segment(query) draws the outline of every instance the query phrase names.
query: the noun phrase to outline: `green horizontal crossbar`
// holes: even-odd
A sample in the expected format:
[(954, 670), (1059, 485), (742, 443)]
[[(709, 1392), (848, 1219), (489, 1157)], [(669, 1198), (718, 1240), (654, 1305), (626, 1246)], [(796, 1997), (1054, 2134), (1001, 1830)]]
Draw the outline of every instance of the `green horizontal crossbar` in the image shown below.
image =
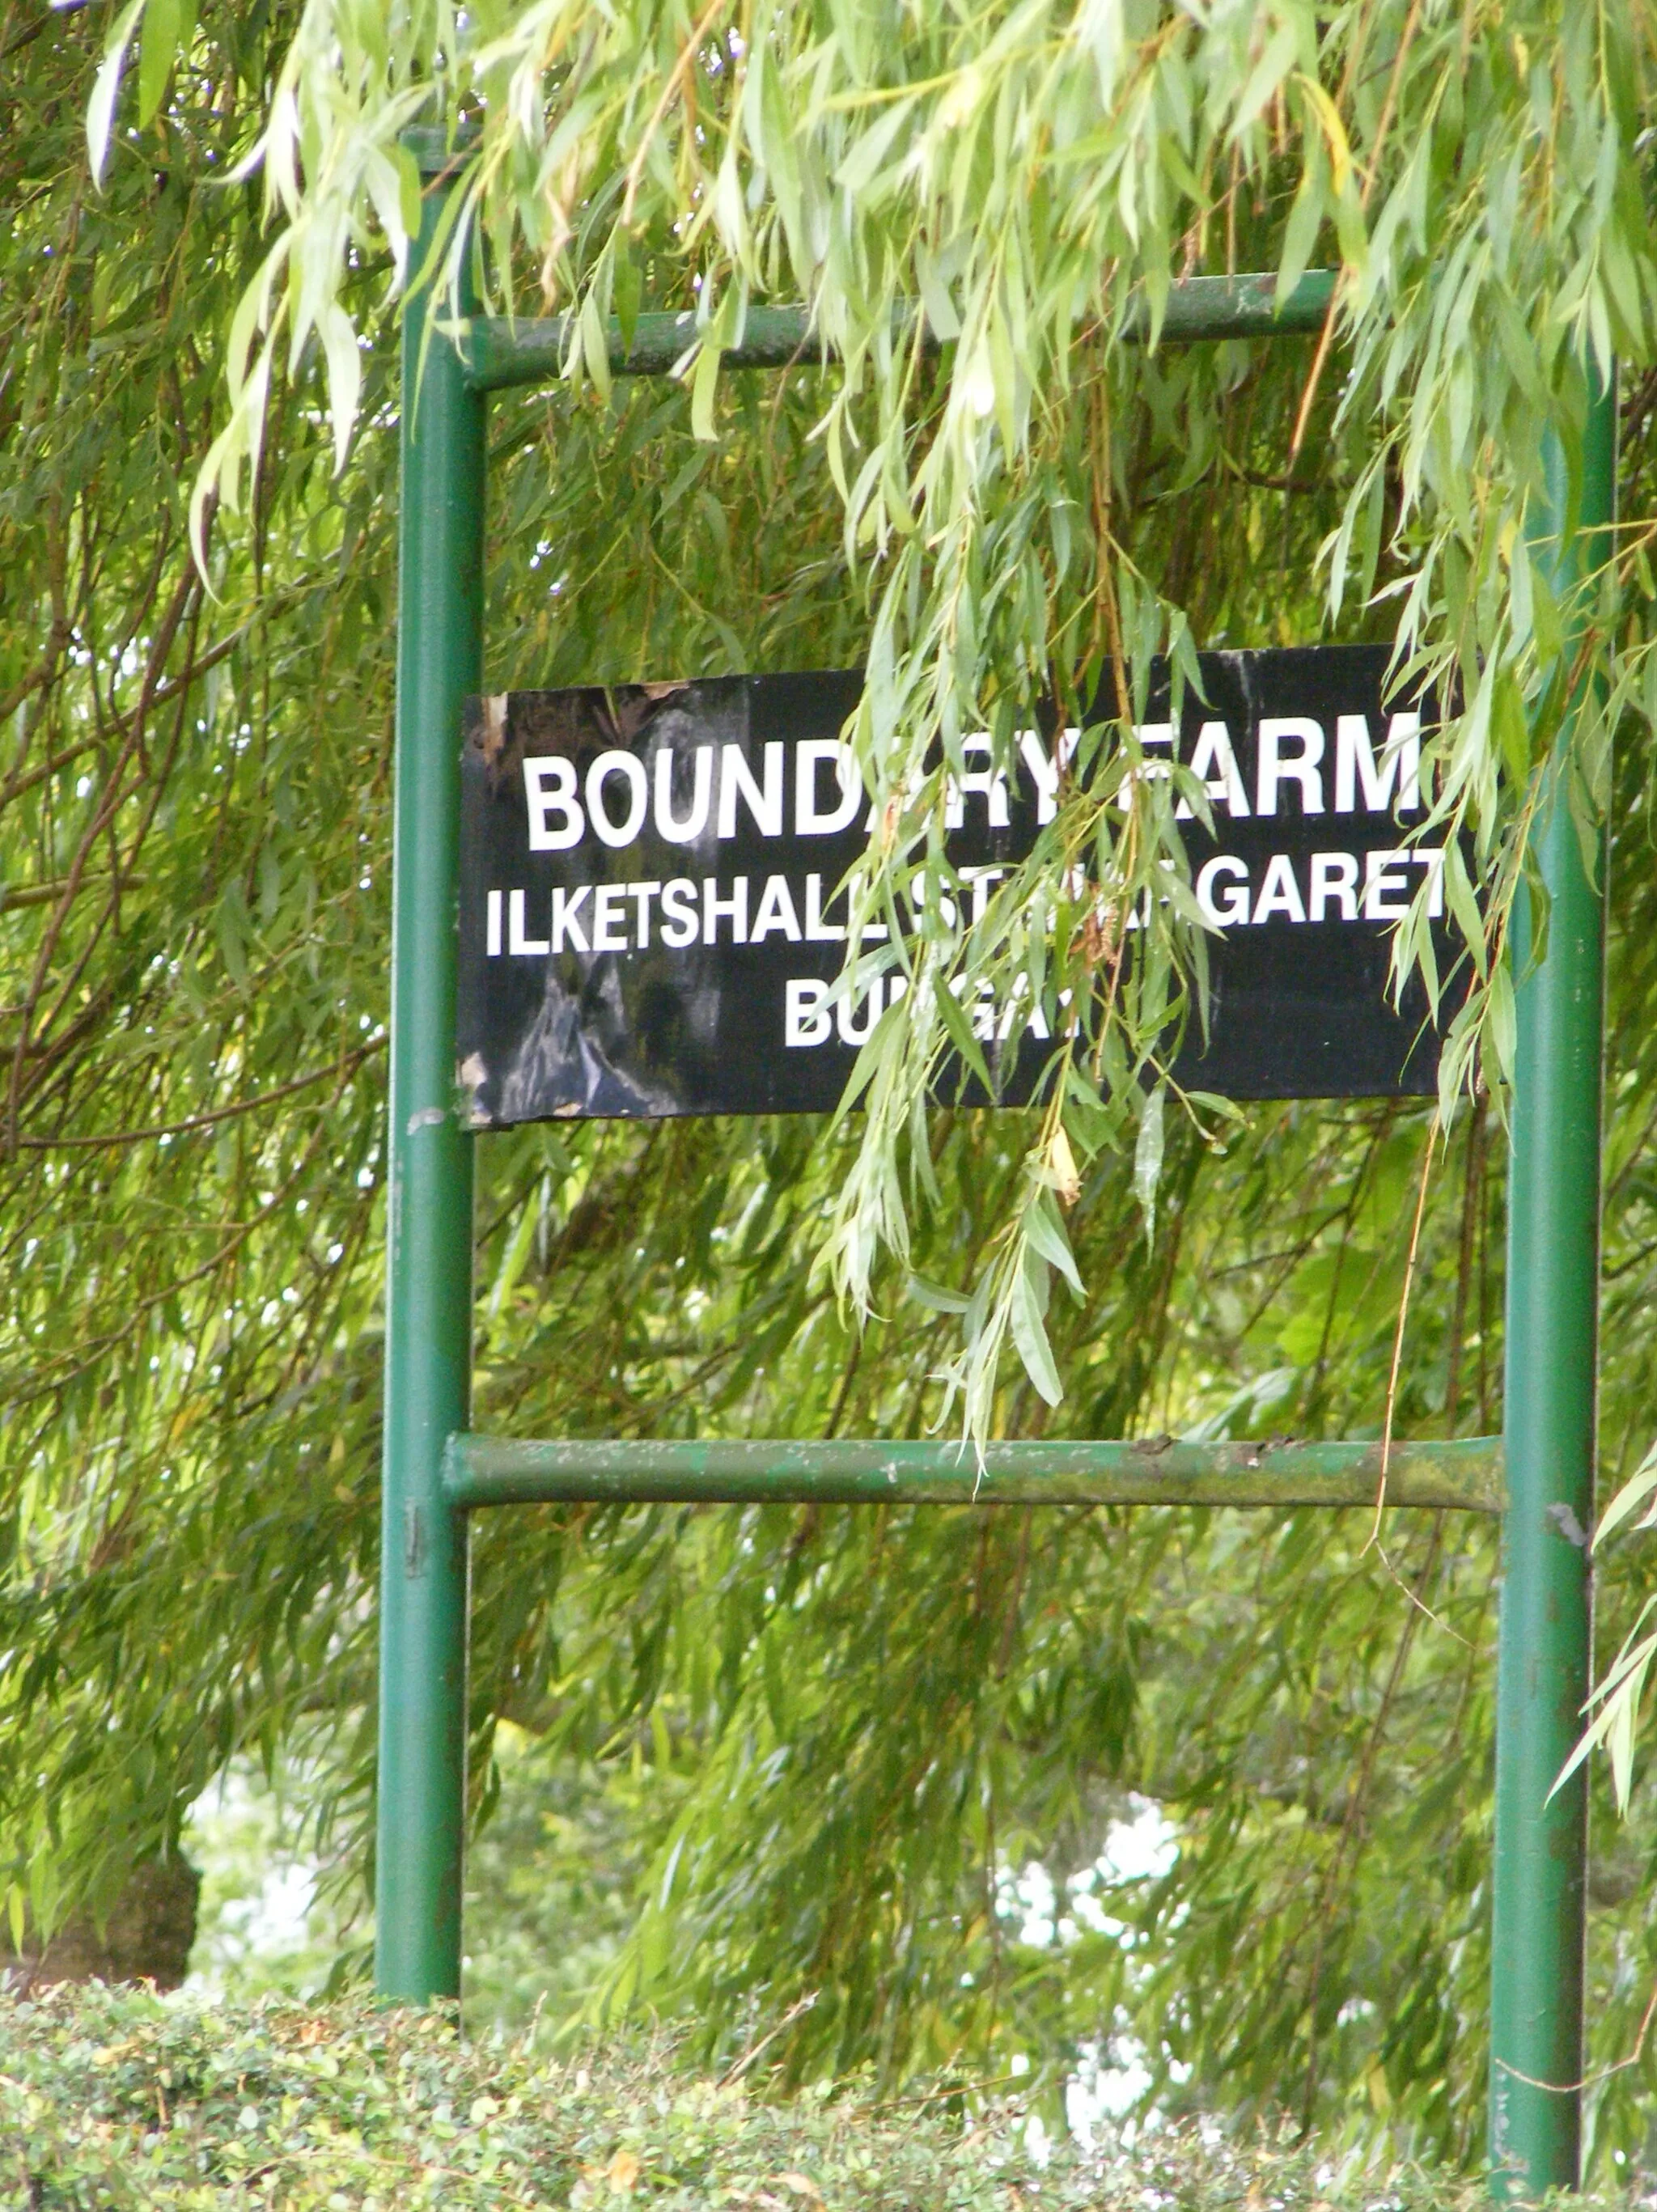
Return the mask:
[[(1321, 328), (1334, 294), (1335, 271), (1310, 271), (1281, 300), (1274, 275), (1194, 277), (1171, 283), (1160, 331), (1161, 342), (1174, 343), (1305, 334)], [(568, 318), (544, 319), (471, 319), (458, 325), (458, 339), (464, 375), (473, 389), (486, 391), (556, 380), (561, 373), (569, 336)], [(741, 343), (723, 351), (725, 367), (773, 368), (822, 359), (825, 349), (813, 334), (810, 309), (796, 307), (751, 307), (747, 313)], [(671, 372), (700, 336), (694, 313), (643, 313), (637, 319), (629, 345), (614, 318), (608, 324), (609, 365), (613, 374), (662, 375)], [(1125, 331), (1129, 339), (1142, 341), (1150, 335), (1150, 316), (1142, 298)], [(899, 318), (906, 328), (914, 310), (904, 307)]]
[[(549, 1502), (822, 1504), (873, 1503), (1363, 1506), (1374, 1504), (1381, 1475), (1378, 1442), (996, 1442), (986, 1445), (981, 1472), (971, 1450), (953, 1441), (804, 1440), (519, 1441), (461, 1433), (450, 1438), (444, 1469), (445, 1494), (456, 1507)], [(1505, 1492), (1501, 1437), (1393, 1443), (1386, 1494), (1393, 1504), (1499, 1513)]]

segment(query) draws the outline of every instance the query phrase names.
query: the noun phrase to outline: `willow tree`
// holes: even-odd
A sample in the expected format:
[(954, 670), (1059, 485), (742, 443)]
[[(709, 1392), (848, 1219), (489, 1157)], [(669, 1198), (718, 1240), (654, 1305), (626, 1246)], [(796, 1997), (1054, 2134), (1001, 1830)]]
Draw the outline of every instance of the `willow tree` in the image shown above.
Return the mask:
[[(1641, 128), (1653, 54), (1646, 12), (1428, 1), (1190, 9), (879, 4), (260, 11), (137, 0), (112, 18), (7, 16), (4, 656), (9, 1457), (1, 1778), (15, 1911), (108, 1897), (234, 1752), (300, 1747), (320, 1764), (317, 1818), (345, 1874), (367, 1869), (391, 611), (387, 313), (400, 290), (469, 276), (505, 312), (562, 313), (564, 374), (497, 406), (487, 631), (491, 686), (862, 663), (854, 734), (879, 831), (858, 896), (882, 902), (899, 871), (937, 862), (941, 775), (986, 728), (1009, 744), (1033, 695), (1064, 708), (1108, 681), (1127, 708), (1068, 789), (1053, 833), (972, 924), (926, 937), (901, 1019), (871, 1040), (857, 1124), (527, 1130), (481, 1150), (477, 1393), (481, 1423), (581, 1434), (914, 1432), (941, 1417), (984, 1433), (1488, 1429), (1497, 1419), (1501, 1112), (1529, 801), (1562, 740), (1559, 613), (1527, 534), (1547, 436), (1576, 451), (1591, 380), (1630, 364), (1624, 511), (1645, 498), (1656, 278)], [(616, 1843), (625, 1934), (594, 1955), (590, 1996), (683, 2013), (716, 2048), (772, 2014), (794, 2077), (875, 2059), (889, 2075), (1033, 2057), (1038, 2087), (1132, 2035), (1150, 2095), (1245, 2113), (1279, 2106), (1464, 2154), (1477, 2141), (1494, 1559), (1442, 1520), (1367, 1547), (1368, 1522), (1295, 1515), (531, 1511), (478, 1534), (472, 1653), (477, 1809), (489, 1808), (494, 1727), (510, 1717), (556, 1749), (584, 1808), (542, 1847), (550, 1884), (569, 1837)], [(1169, 1027), (1201, 1018), (1201, 933), (1193, 927), (1170, 784), (1137, 775), (1133, 688), (1202, 645), (1393, 637), (1464, 710), (1431, 744), (1433, 822), (1473, 865), (1453, 976), (1432, 970), (1423, 913), (1399, 928), (1395, 965), (1442, 997), (1446, 1168), (1429, 1187), (1406, 1358), (1389, 1407), (1403, 1249), (1427, 1127), (1397, 1108), (1262, 1109), (1235, 1122), (1163, 1079)], [(1653, 1049), (1644, 537), (1630, 526), (1586, 650), (1605, 678), (1577, 720), (1570, 803), (1587, 830), (1611, 809), (1622, 930), (1614, 958), (1607, 1452), (1627, 1473), (1644, 1443), (1652, 1182), (1639, 1078)], [(1018, 984), (1080, 1018), (1032, 1112), (929, 1114), (951, 983)], [(1157, 343), (1174, 278), (1339, 268), (1328, 324), (1306, 343)], [(1629, 1865), (1599, 1868), (1595, 2033), (1620, 2056), (1651, 1970)], [(683, 373), (668, 388), (611, 383), (605, 325), (649, 307), (689, 313)], [(434, 264), (410, 252), (418, 182), (399, 134), (423, 121), (450, 131), (458, 220)], [(821, 345), (785, 374), (721, 370), (750, 305), (802, 301)], [(1102, 1895), (1098, 1853), (1139, 1799), (1164, 1809), (1180, 1843), (1172, 1866)], [(1059, 1882), (1053, 1929), (1026, 1925), (1010, 1894), (1038, 1859)], [(1604, 2094), (1599, 2140), (1637, 2142), (1638, 2069)]]

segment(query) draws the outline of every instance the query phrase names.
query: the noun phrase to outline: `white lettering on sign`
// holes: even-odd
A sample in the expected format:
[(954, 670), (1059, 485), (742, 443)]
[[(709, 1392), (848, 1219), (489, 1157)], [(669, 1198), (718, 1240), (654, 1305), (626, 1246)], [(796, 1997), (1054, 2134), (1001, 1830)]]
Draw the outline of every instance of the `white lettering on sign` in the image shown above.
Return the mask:
[(822, 878), (820, 873), (809, 873), (806, 879), (806, 901), (805, 939), (810, 942), (843, 942), (847, 934), (843, 927), (824, 922), (822, 912)]
[(982, 732), (964, 736), (961, 740), (963, 762), (970, 756), (991, 763), (978, 769), (965, 767), (958, 781), (952, 774), (945, 778), (945, 829), (958, 830), (965, 825), (965, 799), (971, 794), (983, 795), (986, 802), (989, 827), (1009, 827), (1011, 820), (1009, 794), (1005, 770), (992, 766), (993, 745), (989, 733)]
[(683, 949), (695, 942), (700, 935), (701, 922), (696, 903), (696, 887), (692, 880), (682, 878), (668, 880), (662, 895), (662, 943), (672, 949)]
[(787, 878), (775, 873), (767, 878), (748, 942), (758, 945), (770, 933), (779, 933), (791, 942), (800, 942), (802, 934)]
[[(523, 769), (529, 819), (529, 847), (531, 851), (564, 850), (579, 844), (585, 829), (585, 817), (576, 798), (577, 779), (573, 763), (556, 756), (525, 758)], [(550, 817), (555, 811), (560, 817), (555, 826)]]
[(1038, 731), (1027, 729), (1017, 733), (1017, 740), (1019, 754), (1036, 787), (1038, 826), (1045, 826), (1057, 817), (1060, 776), (1073, 757), (1081, 737), (1080, 726), (1068, 726), (1060, 732), (1056, 755), (1048, 752)]
[(701, 836), (706, 829), (710, 809), (714, 748), (701, 744), (695, 749), (690, 812), (682, 820), (676, 818), (672, 810), (672, 787), (676, 756), (671, 747), (664, 746), (656, 754), (654, 783), (654, 824), (659, 837), (670, 843), (689, 843)]
[(791, 1048), (810, 1048), (828, 1042), (831, 1033), (831, 1022), (826, 1009), (831, 985), (816, 978), (788, 978), (785, 991), (785, 1044)]
[(1210, 923), (1221, 928), (1235, 924), (1246, 924), (1250, 917), (1249, 878), (1247, 866), (1234, 856), (1220, 854), (1206, 862), (1197, 877), (1195, 893), (1200, 910)]
[[(862, 991), (836, 995), (838, 987), (811, 977), (787, 978), (784, 991), (784, 1032), (786, 1047), (795, 1049), (816, 1048), (835, 1038), (853, 1048), (869, 1041), (882, 1013), (895, 1005), (908, 990), (908, 977), (900, 970), (875, 980)], [(968, 1010), (974, 1034), (982, 1041), (1004, 1043), (1026, 1034), (1045, 1041), (1052, 1032), (1043, 1011), (1033, 1000), (1027, 977), (1019, 977), (1005, 1000), (998, 1000), (988, 982), (980, 983)], [(958, 978), (950, 986), (956, 997), (964, 995), (963, 981)], [(1059, 995), (1061, 1009), (1070, 1005), (1071, 994), (1067, 990)]]
[[(648, 805), (648, 784), (643, 763), (632, 752), (612, 748), (598, 754), (589, 769), (586, 783), (586, 806), (591, 824), (597, 836), (604, 843), (616, 849), (633, 843), (643, 824)], [(605, 808), (604, 788), (607, 780), (619, 776), (628, 786), (627, 813), (620, 824), (612, 821)]]
[(514, 956), (545, 956), (550, 949), (549, 939), (528, 938), (525, 929), (525, 891), (514, 888), (510, 893), (508, 900), (508, 952)]
[(1338, 919), (1344, 921), (1356, 921), (1358, 913), (1357, 890), (1358, 868), (1357, 856), (1347, 852), (1314, 853), (1310, 864), (1308, 917), (1314, 923), (1326, 919), (1332, 902), (1339, 904)]
[[(1289, 854), (1274, 854), (1268, 860), (1257, 897), (1253, 895), (1250, 870), (1238, 856), (1215, 855), (1199, 869), (1193, 889), (1204, 918), (1217, 929), (1282, 920), (1312, 922), (1402, 920), (1416, 890), (1407, 872), (1416, 866), (1426, 872), (1428, 918), (1440, 920), (1444, 913), (1444, 848), (1421, 846), (1374, 849), (1361, 856), (1344, 851), (1311, 854), (1308, 864), (1308, 896), (1303, 902), (1296, 863)], [(1363, 884), (1360, 892), (1360, 856), (1363, 863)]]
[[(1203, 783), (1211, 802), (1222, 804), (1234, 818), (1248, 817), (1251, 810), (1228, 729), (1223, 720), (1211, 720), (1202, 724), (1190, 764), (1193, 774)], [(1175, 809), (1176, 819), (1193, 819), (1193, 811), (1188, 800), (1181, 798)]]
[[(865, 795), (855, 753), (843, 738), (765, 741), (757, 769), (740, 744), (699, 744), (686, 753), (664, 744), (646, 760), (621, 747), (600, 751), (580, 778), (574, 762), (558, 754), (525, 757), (522, 768), (531, 852), (567, 852), (592, 835), (610, 849), (626, 848), (649, 828), (666, 844), (692, 845), (709, 832), (727, 842), (746, 830), (767, 841), (842, 835), (856, 824)], [(1263, 716), (1257, 726), (1255, 786), (1252, 799), (1240, 764), (1238, 738), (1224, 720), (1211, 717), (1199, 723), (1187, 764), (1216, 810), (1238, 820), (1284, 814), (1415, 814), (1420, 812), (1420, 714), (1411, 709), (1392, 714), (1381, 740), (1365, 714), (1336, 715), (1332, 757), (1329, 731), (1313, 716)], [(1014, 732), (1008, 761), (998, 766), (990, 733), (974, 732), (962, 738), (963, 769), (944, 778), (944, 826), (961, 830), (974, 818), (989, 830), (1011, 828), (1013, 798), (1021, 785), (1033, 794), (1038, 828), (1056, 818), (1064, 775), (1083, 734), (1073, 725), (1060, 731), (1052, 749), (1035, 728)], [(1120, 803), (1128, 807), (1136, 780), (1162, 781), (1181, 756), (1181, 732), (1166, 720), (1136, 725), (1135, 740), (1146, 758), (1121, 781)], [(1193, 802), (1181, 796), (1174, 811), (1181, 822), (1193, 817)]]
[(622, 912), (627, 896), (627, 885), (608, 884), (595, 889), (592, 947), (595, 952), (625, 951), (630, 948)]
[(554, 953), (562, 952), (567, 941), (571, 949), (585, 952), (591, 949), (579, 911), (587, 898), (591, 887), (584, 884), (568, 895), (561, 888), (555, 888), (552, 896), (551, 926), (551, 949)]
[[(1152, 758), (1138, 768), (1124, 774), (1119, 793), (1119, 803), (1125, 812), (1132, 810), (1133, 786), (1142, 779), (1147, 782), (1166, 781), (1170, 772), (1168, 765), (1159, 758)], [(1147, 748), (1167, 749), (1169, 760), (1178, 757), (1174, 726), (1169, 720), (1135, 725), (1134, 736), (1141, 749)]]
[(864, 1017), (860, 1024), (854, 1018), (854, 1003), (850, 994), (843, 994), (836, 1004), (836, 1028), (841, 1042), (851, 1046), (859, 1046), (867, 1042), (872, 1034), (882, 1011), (883, 996), (883, 979), (877, 976), (855, 1003), (864, 1009)]
[(1337, 717), (1337, 733), (1334, 811), (1347, 814), (1355, 811), (1357, 787), (1361, 781), (1366, 811), (1391, 811), (1395, 782), (1398, 789), (1397, 810), (1401, 815), (1419, 810), (1420, 717), (1415, 711), (1393, 714), (1379, 767), (1371, 744), (1368, 718), (1362, 714), (1343, 714)]
[[(1002, 867), (980, 864), (962, 866), (958, 872), (962, 883), (971, 892), (971, 921), (975, 925), (983, 921), (986, 915), (992, 887), (1005, 878), (1007, 871)], [(874, 933), (865, 927), (865, 938)]]
[[(1278, 813), (1280, 785), (1288, 781), (1299, 786), (1302, 814), (1320, 814), (1324, 811), (1322, 778), (1319, 769), (1325, 751), (1325, 733), (1319, 721), (1303, 717), (1266, 717), (1259, 724), (1257, 811), (1264, 817)], [(1299, 749), (1284, 756), (1284, 745)]]
[[(863, 787), (853, 749), (841, 740), (804, 740), (797, 747), (795, 831), (800, 836), (838, 834), (851, 827), (862, 799)], [(839, 793), (838, 802), (825, 809), (818, 807), (819, 775), (823, 766), (835, 765)]]
[[(1174, 726), (1169, 720), (1135, 724), (1135, 736), (1141, 748), (1167, 749), (1170, 758), (1177, 757)], [(1166, 770), (1154, 762), (1147, 763), (1144, 773), (1150, 778), (1165, 778)]]
[[(853, 1048), (869, 1041), (881, 1016), (907, 994), (909, 979), (900, 970), (876, 980), (861, 992), (836, 995), (837, 986), (814, 977), (789, 977), (784, 984), (784, 1043), (789, 1050), (819, 1048), (835, 1039)], [(1042, 1041), (1053, 1034), (1042, 1008), (1033, 1000), (1027, 978), (1020, 977), (1005, 1000), (998, 1000), (991, 985), (981, 983), (968, 1012), (973, 1031), (980, 1039), (1005, 1044), (1026, 1034)], [(1069, 1006), (1072, 995), (1068, 990), (1059, 994), (1060, 1009)], [(963, 994), (960, 978), (951, 987), (957, 997)]]
[(1279, 916), (1295, 922), (1305, 921), (1306, 915), (1290, 856), (1284, 853), (1273, 855), (1269, 861), (1252, 918), (1255, 926)]
[(650, 904), (662, 889), (661, 883), (652, 880), (631, 883), (625, 888), (634, 901), (635, 909), (636, 942), (640, 949), (647, 948), (650, 942)]
[[(485, 954), (490, 958), (647, 951), (655, 941), (675, 950), (723, 940), (736, 945), (758, 945), (774, 937), (789, 943), (845, 943), (846, 928), (824, 918), (822, 875), (806, 876), (804, 923), (788, 877), (776, 872), (763, 878), (756, 906), (746, 874), (729, 879), (641, 879), (551, 890), (549, 936), (531, 935), (527, 892), (522, 887), (487, 891)], [(1402, 920), (1416, 890), (1410, 870), (1426, 871), (1429, 918), (1440, 920), (1444, 913), (1443, 848), (1408, 846), (1357, 854), (1344, 851), (1315, 852), (1301, 862), (1287, 852), (1269, 855), (1257, 883), (1247, 863), (1236, 854), (1214, 854), (1197, 872), (1193, 889), (1200, 914), (1217, 931), (1270, 923)], [(968, 864), (959, 870), (969, 925), (984, 921), (994, 885), (1007, 875), (1003, 867)], [(925, 908), (925, 872), (917, 870), (907, 888), (907, 904), (918, 918)], [(953, 928), (962, 917), (957, 900), (940, 891), (937, 901), (943, 921)], [(876, 921), (863, 925), (864, 941), (887, 939), (888, 924)], [(1135, 913), (1127, 926), (1142, 926), (1143, 917)]]
[(1444, 876), (1445, 855), (1443, 848), (1415, 847), (1409, 849), (1409, 857), (1414, 862), (1425, 867), (1428, 872), (1429, 896), (1427, 909), (1429, 919), (1441, 919), (1444, 913)]
[(770, 838), (782, 836), (786, 745), (778, 741), (765, 743), (762, 781), (756, 784), (741, 745), (728, 744), (722, 748), (717, 834), (722, 841), (736, 836), (736, 811), (738, 797), (744, 800), (761, 836)]
[(1407, 912), (1410, 891), (1406, 866), (1410, 855), (1405, 851), (1375, 848), (1365, 854), (1365, 884), (1363, 911), (1366, 921), (1402, 920)]
[(716, 878), (704, 878), (702, 887), (701, 943), (709, 946), (718, 942), (718, 925), (722, 919), (731, 922), (731, 941), (736, 945), (747, 942), (748, 880), (744, 875), (735, 878), (729, 899), (719, 899)]

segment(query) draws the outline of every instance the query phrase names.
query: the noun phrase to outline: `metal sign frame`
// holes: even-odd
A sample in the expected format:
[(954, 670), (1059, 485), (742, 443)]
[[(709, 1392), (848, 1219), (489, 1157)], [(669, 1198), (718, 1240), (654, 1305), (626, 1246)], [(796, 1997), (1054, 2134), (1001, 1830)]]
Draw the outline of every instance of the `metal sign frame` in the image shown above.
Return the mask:
[[(562, 323), (470, 320), (454, 335), (428, 287), (407, 301), (404, 316), (376, 1879), (376, 1988), (387, 1999), (418, 2002), (459, 1995), (465, 1746), (468, 1514), (488, 1505), (555, 1500), (1056, 1503), (1358, 1506), (1374, 1498), (1380, 1449), (1372, 1443), (1175, 1445), (1152, 1454), (1128, 1441), (992, 1444), (982, 1478), (947, 1443), (509, 1442), (470, 1434), (473, 1140), (455, 1112), (456, 914), (462, 701), (482, 688), (487, 395), (559, 374)], [(1393, 1446), (1387, 1486), (1393, 1504), (1502, 1513), (1504, 1565), (1500, 1609), (1493, 1899), (1490, 2145), (1500, 2190), (1530, 2194), (1579, 2185), (1587, 1795), (1582, 1770), (1551, 1796), (1589, 1690), (1603, 1055), (1605, 843), (1594, 883), (1563, 793), (1551, 782), (1539, 811), (1535, 846), (1551, 904), (1545, 950), (1517, 981), (1518, 1048), (1511, 1127), (1503, 1436)], [(1607, 556), (1614, 495), (1614, 394), (1593, 391), (1578, 471), (1555, 444), (1542, 456), (1547, 496), (1532, 529), (1533, 552), (1581, 628), (1584, 583)], [(1337, 280), (1320, 270), (1280, 301), (1270, 276), (1187, 279), (1171, 287), (1162, 342), (1303, 335), (1322, 329)], [(731, 368), (783, 366), (809, 356), (814, 343), (804, 309), (752, 308)], [(611, 325), (613, 374), (665, 374), (695, 336), (691, 317), (642, 314), (628, 349)], [(435, 238), (452, 155), (434, 129), (405, 136), (428, 183), (416, 267)], [(1521, 904), (1515, 943), (1530, 942)]]

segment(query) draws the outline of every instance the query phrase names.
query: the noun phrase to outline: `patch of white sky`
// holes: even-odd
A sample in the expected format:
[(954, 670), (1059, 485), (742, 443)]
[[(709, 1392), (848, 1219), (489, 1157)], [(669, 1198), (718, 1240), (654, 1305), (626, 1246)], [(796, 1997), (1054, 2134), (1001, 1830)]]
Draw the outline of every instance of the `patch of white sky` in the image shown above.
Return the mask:
[[(1133, 1796), (1129, 1816), (1113, 1821), (1098, 1858), (1066, 1881), (1062, 1897), (1048, 1868), (1035, 1860), (1003, 1881), (1002, 1911), (1017, 1927), (1019, 1942), (1037, 1948), (1066, 1948), (1085, 1933), (1106, 1936), (1132, 1949), (1135, 1933), (1109, 1911), (1100, 1895), (1122, 1885), (1156, 1880), (1170, 1871), (1179, 1850), (1178, 1832), (1154, 1801)], [(1070, 2131), (1089, 2148), (1107, 2128), (1130, 2142), (1141, 2125), (1154, 2124), (1154, 2112), (1138, 2122), (1132, 2116), (1152, 2082), (1144, 2046), (1131, 2032), (1126, 2015), (1120, 2014), (1105, 2033), (1082, 2045), (1083, 2062), (1065, 2084), (1065, 2104)], [(1039, 2160), (1050, 2150), (1050, 2138), (1038, 2116), (1032, 2116), (1027, 2129), (1028, 2147)], [(1029, 2060), (1014, 2057), (1013, 2072), (1028, 2071)], [(1175, 2061), (1168, 2069), (1177, 2081), (1186, 2071)]]
[(216, 1999), (238, 1984), (282, 1979), (284, 1969), (314, 1949), (319, 1868), (310, 1854), (287, 1838), (278, 1800), (252, 1762), (238, 1762), (191, 1806), (185, 1846), (204, 1872), (201, 1920), (185, 1989)]

